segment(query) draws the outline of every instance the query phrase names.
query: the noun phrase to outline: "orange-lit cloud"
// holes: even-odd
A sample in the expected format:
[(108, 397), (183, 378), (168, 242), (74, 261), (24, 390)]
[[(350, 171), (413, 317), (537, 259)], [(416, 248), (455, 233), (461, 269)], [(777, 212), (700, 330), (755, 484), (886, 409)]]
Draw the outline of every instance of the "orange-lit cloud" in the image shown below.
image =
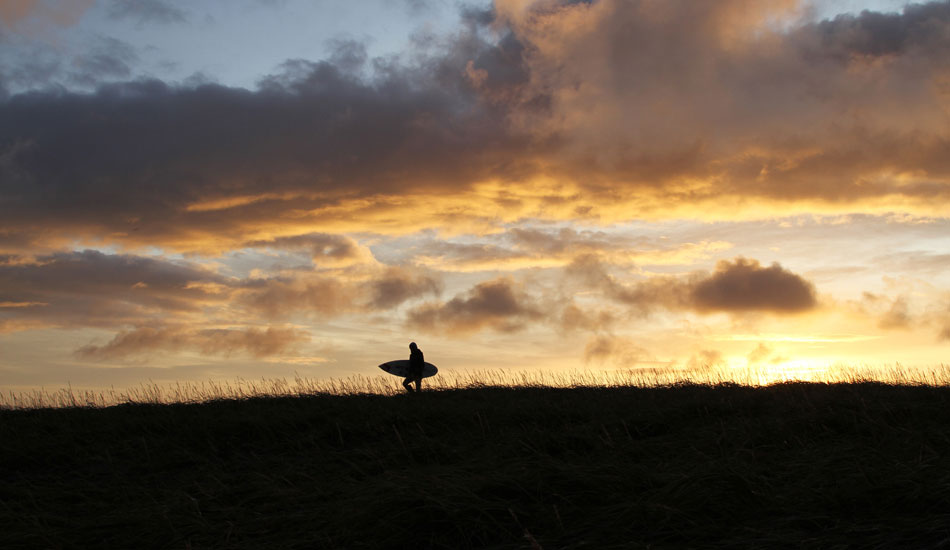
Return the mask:
[(643, 238), (638, 239), (627, 235), (613, 235), (600, 231), (581, 231), (571, 228), (562, 228), (555, 231), (524, 227), (516, 227), (504, 232), (487, 236), (474, 243), (460, 243), (438, 238), (419, 245), (418, 253), (413, 259), (416, 263), (444, 271), (471, 271), (514, 270), (536, 267), (562, 267), (568, 265), (578, 256), (594, 255), (613, 264), (626, 263), (644, 265), (690, 265), (715, 253), (730, 248), (731, 244), (723, 241), (671, 244)]
[(4, 0), (0, 5), (0, 24), (13, 28), (17, 27), (23, 22), (32, 18), (53, 23), (60, 26), (68, 26), (74, 24), (83, 14), (89, 8), (94, 4), (94, 0)]
[(608, 361), (619, 367), (629, 367), (650, 358), (651, 354), (645, 349), (637, 345), (628, 339), (611, 335), (593, 335), (584, 347), (583, 357), (585, 361), (603, 364)]
[(243, 243), (245, 247), (285, 249), (307, 251), (315, 264), (321, 267), (343, 267), (354, 264), (372, 261), (372, 254), (351, 238), (340, 235), (311, 233), (307, 234), (277, 237), (267, 240), (260, 240)]
[[(564, 271), (577, 290), (601, 292), (602, 301), (599, 307), (582, 308), (571, 298), (545, 294), (543, 287), (530, 293), (525, 285), (507, 277), (482, 282), (444, 302), (429, 302), (409, 310), (409, 326), (433, 332), (469, 333), (488, 328), (503, 332), (522, 330), (532, 324), (548, 324), (565, 331), (582, 330), (596, 333), (607, 339), (595, 344), (594, 350), (614, 349), (607, 345), (620, 317), (643, 317), (658, 311), (691, 311), (701, 314), (722, 312), (736, 314), (758, 312), (785, 315), (804, 312), (818, 307), (816, 291), (810, 282), (776, 264), (765, 268), (754, 260), (740, 258), (719, 262), (712, 273), (694, 272), (679, 276), (654, 276), (626, 281), (609, 274), (606, 266), (595, 257), (585, 256), (577, 259)], [(604, 356), (607, 352), (589, 352), (590, 358)]]
[(950, 101), (945, 85), (950, 77), (950, 9), (938, 2), (908, 6), (902, 13), (845, 15), (826, 21), (808, 21), (800, 3), (716, 2), (603, 0), (598, 2), (498, 2), (491, 17), (469, 17), (470, 28), (436, 50), (416, 51), (417, 64), (369, 67), (364, 51), (342, 52), (326, 61), (291, 61), (254, 91), (211, 85), (179, 88), (156, 80), (111, 84), (92, 94), (42, 93), (13, 97), (0, 103), (0, 177), (5, 183), (0, 245), (8, 250), (61, 245), (67, 237), (131, 246), (153, 245), (184, 251), (220, 252), (249, 241), (265, 241), (289, 234), (358, 232), (405, 233), (429, 227), (487, 228), (522, 218), (601, 221), (678, 216), (730, 219), (799, 211), (941, 212), (950, 196)]
[[(433, 274), (417, 269), (366, 265), (326, 271), (308, 269), (257, 277), (228, 277), (195, 263), (129, 255), (117, 255), (88, 250), (80, 252), (60, 253), (36, 257), (31, 261), (11, 261), (0, 265), (0, 333), (45, 328), (100, 328), (120, 331), (108, 344), (84, 346), (79, 356), (91, 359), (113, 358), (140, 352), (190, 350), (217, 356), (239, 351), (255, 356), (294, 351), (293, 344), (305, 341), (300, 331), (276, 327), (221, 328), (222, 320), (230, 324), (257, 325), (261, 321), (325, 318), (356, 312), (369, 314), (391, 310), (408, 301), (428, 295), (438, 295), (443, 286)], [(310, 254), (315, 240), (308, 238), (306, 251)], [(328, 254), (332, 259), (335, 248), (331, 246)], [(328, 240), (332, 245), (347, 241)]]
[(657, 276), (633, 283), (626, 283), (609, 274), (602, 263), (594, 257), (580, 257), (569, 268), (569, 273), (591, 287), (600, 289), (610, 299), (627, 306), (641, 314), (648, 314), (657, 308), (694, 310), (701, 313), (714, 312), (769, 312), (777, 314), (797, 313), (815, 308), (818, 304), (815, 287), (808, 281), (776, 264), (765, 268), (755, 260), (748, 260), (740, 257), (732, 261), (720, 261), (713, 273), (692, 273), (684, 277)]
[(525, 322), (536, 321), (544, 317), (543, 311), (519, 284), (508, 278), (501, 278), (478, 284), (466, 293), (459, 295), (444, 303), (430, 303), (419, 306), (409, 312), (409, 325), (432, 332), (467, 333), (489, 327), (495, 330), (510, 332), (523, 328)]
[(102, 345), (86, 345), (75, 351), (79, 357), (90, 359), (113, 359), (152, 352), (171, 353), (182, 350), (194, 349), (205, 355), (229, 355), (242, 352), (258, 358), (284, 353), (292, 350), (295, 345), (310, 339), (305, 332), (294, 329), (269, 327), (265, 329), (254, 328), (238, 329), (206, 329), (194, 331), (181, 327), (142, 327), (131, 330), (119, 332), (111, 341)]
[(950, 325), (950, 297), (946, 293), (934, 288), (921, 288), (918, 284), (913, 295), (902, 293), (893, 296), (863, 291), (860, 301), (851, 302), (850, 306), (856, 314), (874, 322), (878, 328), (888, 331), (910, 332), (922, 330), (935, 331), (938, 340), (947, 340), (947, 329)]

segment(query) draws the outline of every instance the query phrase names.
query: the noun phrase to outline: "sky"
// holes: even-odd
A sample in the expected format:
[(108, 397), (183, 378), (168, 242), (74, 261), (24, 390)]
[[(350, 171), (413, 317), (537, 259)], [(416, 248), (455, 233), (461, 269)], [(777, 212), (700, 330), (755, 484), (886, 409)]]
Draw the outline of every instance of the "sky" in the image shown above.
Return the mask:
[(941, 365), (950, 343), (950, 2), (689, 0), (302, 1), (292, 0), (1, 0), (0, 5), (0, 388), (127, 387), (143, 383), (245, 378), (375, 376), (378, 363), (407, 356), (411, 340), (441, 369), (819, 369), (832, 365)]

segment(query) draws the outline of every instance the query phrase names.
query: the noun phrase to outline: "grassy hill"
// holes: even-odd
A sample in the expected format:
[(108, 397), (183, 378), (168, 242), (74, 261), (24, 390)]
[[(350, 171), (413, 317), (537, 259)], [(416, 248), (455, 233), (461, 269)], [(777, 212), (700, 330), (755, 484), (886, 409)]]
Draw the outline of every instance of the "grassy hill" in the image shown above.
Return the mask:
[(789, 383), (766, 387), (682, 385), (659, 388), (475, 388), (393, 396), (364, 395), (258, 398), (187, 405), (125, 405), (116, 407), (0, 411), (0, 548), (27, 548), (569, 548), (782, 547), (929, 548), (950, 547), (950, 387)]

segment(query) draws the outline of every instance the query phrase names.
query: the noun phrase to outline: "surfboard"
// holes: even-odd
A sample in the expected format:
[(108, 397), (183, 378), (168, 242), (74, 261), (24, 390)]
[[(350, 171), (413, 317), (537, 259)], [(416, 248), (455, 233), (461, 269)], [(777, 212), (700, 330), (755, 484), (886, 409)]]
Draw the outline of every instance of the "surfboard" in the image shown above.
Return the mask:
[[(396, 376), (407, 377), (409, 373), (410, 360), (406, 359), (400, 359), (387, 362), (379, 365), (379, 368), (388, 373)], [(438, 371), (437, 367), (431, 363), (425, 362), (424, 365), (422, 375), (423, 378), (434, 376)]]

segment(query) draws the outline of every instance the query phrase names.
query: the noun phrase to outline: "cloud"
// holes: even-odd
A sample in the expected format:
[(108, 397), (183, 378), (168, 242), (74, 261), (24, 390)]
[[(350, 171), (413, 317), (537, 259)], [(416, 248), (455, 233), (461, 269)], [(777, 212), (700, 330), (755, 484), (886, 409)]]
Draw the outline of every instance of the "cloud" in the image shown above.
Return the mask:
[(200, 312), (204, 306), (224, 304), (233, 281), (196, 264), (185, 262), (175, 262), (129, 255), (112, 255), (90, 250), (78, 252), (64, 252), (0, 263), (0, 302), (34, 304), (0, 312), (0, 325), (19, 326), (11, 320), (29, 320), (56, 327), (109, 327), (138, 322), (153, 315), (185, 315)]
[(860, 303), (856, 304), (858, 313), (876, 320), (879, 328), (886, 330), (906, 330), (928, 322), (927, 316), (918, 311), (912, 311), (910, 301), (906, 295), (901, 295), (891, 298), (885, 295), (868, 292), (863, 292)]
[(684, 309), (689, 307), (689, 285), (676, 277), (658, 276), (628, 284), (608, 272), (608, 265), (595, 255), (583, 255), (575, 259), (564, 271), (567, 278), (580, 284), (582, 288), (598, 290), (611, 302), (623, 305), (637, 315), (642, 316), (650, 314), (658, 307), (670, 309)]
[(508, 278), (500, 278), (477, 284), (467, 292), (456, 296), (447, 302), (427, 303), (412, 309), (409, 313), (408, 322), (410, 326), (428, 331), (464, 334), (488, 328), (504, 332), (513, 332), (521, 329), (526, 321), (540, 320), (543, 316), (542, 309), (517, 283)]
[[(0, 176), (5, 184), (0, 225), (7, 246), (52, 246), (66, 238), (98, 239), (130, 247), (152, 245), (179, 251), (215, 253), (271, 234), (362, 231), (405, 233), (429, 227), (497, 229), (499, 224), (528, 218), (601, 222), (638, 218), (770, 216), (787, 210), (943, 212), (950, 194), (950, 135), (944, 125), (946, 77), (950, 72), (950, 13), (945, 2), (911, 5), (898, 14), (864, 13), (823, 22), (803, 19), (797, 2), (603, 0), (595, 3), (498, 1), (491, 12), (469, 13), (451, 37), (418, 37), (404, 57), (368, 59), (362, 45), (342, 41), (325, 61), (290, 60), (252, 91), (215, 85), (177, 86), (154, 80), (108, 84), (90, 94), (62, 91), (14, 95), (0, 103)], [(103, 58), (89, 63), (93, 73), (120, 77), (127, 61)], [(164, 2), (147, 2), (134, 9), (160, 19)]]
[(823, 54), (845, 63), (850, 62), (855, 56), (875, 58), (905, 54), (909, 51), (947, 45), (939, 34), (939, 23), (950, 19), (950, 5), (944, 2), (906, 5), (902, 13), (881, 13), (865, 10), (857, 15), (840, 15), (831, 20), (821, 21), (810, 30), (821, 37)]
[(4, 0), (0, 5), (0, 24), (17, 31), (23, 24), (32, 21), (66, 27), (75, 24), (87, 10), (94, 4), (94, 0)]
[[(738, 0), (714, 3), (607, 0), (591, 3), (498, 1), (499, 19), (509, 25), (528, 53), (524, 57), (531, 80), (523, 93), (530, 96), (544, 90), (551, 96), (549, 113), (517, 112), (518, 126), (540, 137), (558, 137), (564, 144), (565, 169), (586, 176), (589, 188), (615, 180), (677, 200), (718, 202), (733, 205), (732, 197), (743, 196), (771, 202), (808, 200), (823, 203), (867, 203), (870, 198), (892, 195), (908, 199), (933, 195), (945, 201), (947, 182), (947, 133), (940, 122), (947, 100), (933, 87), (935, 77), (946, 72), (950, 11), (943, 2), (907, 7), (902, 14), (841, 16), (832, 21), (812, 22), (796, 18), (795, 3), (755, 3)], [(909, 177), (911, 185), (901, 185), (901, 174)]]
[(336, 278), (323, 276), (315, 276), (304, 278), (274, 278), (249, 281), (239, 299), (240, 303), (256, 314), (262, 315), (270, 319), (284, 319), (299, 314), (307, 316), (335, 316), (354, 309), (356, 299), (355, 290)]
[(631, 340), (613, 335), (593, 335), (585, 346), (583, 357), (585, 362), (605, 363), (609, 362), (621, 367), (630, 367), (650, 357), (649, 351), (635, 344)]
[(91, 90), (106, 82), (130, 78), (133, 74), (133, 66), (140, 60), (136, 48), (125, 42), (108, 36), (94, 35), (77, 40), (67, 48), (57, 44), (36, 40), (13, 44), (10, 49), (14, 54), (0, 58), (0, 78), (9, 93), (21, 93), (38, 90), (53, 94), (65, 93), (70, 87), (82, 90)]
[(689, 369), (707, 369), (721, 366), (725, 364), (722, 353), (720, 351), (711, 349), (705, 349), (695, 353), (694, 353), (686, 363), (686, 367)]
[(759, 342), (755, 348), (747, 354), (746, 358), (748, 366), (756, 366), (768, 364), (775, 364), (780, 363), (786, 359), (786, 358), (776, 354), (773, 348), (761, 342)]
[(814, 309), (818, 304), (813, 284), (775, 263), (768, 267), (761, 266), (758, 261), (739, 257), (732, 261), (720, 260), (712, 273), (695, 272), (685, 276), (657, 276), (627, 284), (608, 273), (606, 266), (593, 256), (580, 257), (568, 267), (567, 274), (585, 285), (602, 290), (607, 298), (627, 306), (638, 315), (646, 315), (658, 308), (673, 310), (690, 310), (702, 313), (725, 312), (729, 313), (766, 312), (777, 314), (794, 314)]
[[(592, 349), (591, 358), (602, 357), (601, 353), (616, 336), (612, 332), (624, 318), (647, 316), (659, 310), (674, 311), (691, 311), (702, 314), (723, 312), (733, 314), (759, 312), (783, 315), (802, 313), (818, 307), (815, 289), (810, 282), (776, 264), (766, 267), (753, 260), (741, 258), (719, 262), (712, 273), (694, 272), (679, 276), (654, 276), (631, 282), (623, 281), (608, 272), (608, 265), (594, 255), (580, 256), (566, 268), (561, 293), (580, 292), (586, 294), (588, 304), (580, 307), (573, 298), (539, 298), (528, 293), (523, 284), (506, 277), (483, 282), (445, 302), (425, 303), (408, 311), (408, 325), (434, 332), (468, 334), (488, 328), (503, 332), (519, 330), (532, 323), (549, 324), (564, 332), (579, 330), (593, 332), (600, 339)], [(590, 306), (590, 290), (599, 291), (607, 302)]]
[(910, 328), (913, 319), (909, 311), (907, 300), (905, 297), (899, 296), (891, 304), (889, 308), (881, 317), (879, 323), (880, 327), (886, 329), (905, 329)]
[(878, 328), (885, 330), (914, 331), (923, 329), (932, 330), (936, 329), (937, 341), (949, 340), (950, 334), (950, 297), (945, 290), (932, 285), (925, 279), (889, 280), (885, 278), (891, 288), (901, 292), (895, 296), (891, 296), (864, 291), (860, 300), (848, 303), (854, 313), (875, 322)]
[(87, 51), (73, 57), (70, 63), (71, 67), (68, 72), (68, 80), (82, 86), (93, 87), (105, 81), (131, 77), (132, 71), (131, 65), (138, 61), (138, 56), (133, 46), (127, 43), (114, 38), (100, 36), (95, 39)]
[(431, 274), (411, 269), (389, 266), (390, 267), (322, 272), (297, 272), (265, 278), (253, 278), (242, 282), (236, 295), (237, 303), (254, 315), (262, 315), (269, 319), (285, 319), (301, 316), (312, 318), (324, 318), (355, 312), (372, 313), (393, 309), (408, 301), (422, 297), (428, 294), (438, 295), (442, 289), (442, 282)]
[(565, 331), (580, 330), (594, 332), (609, 331), (619, 320), (619, 316), (614, 312), (607, 309), (585, 309), (578, 306), (571, 300), (562, 309), (560, 315), (560, 328)]
[(651, 239), (601, 231), (562, 228), (557, 230), (545, 230), (527, 226), (510, 228), (505, 231), (484, 237), (480, 242), (459, 242), (448, 239), (434, 240), (420, 245), (412, 259), (416, 263), (446, 271), (460, 271), (515, 270), (529, 268), (561, 267), (569, 264), (578, 256), (593, 255), (611, 263), (635, 263), (639, 265), (676, 265), (687, 264), (709, 257), (715, 252), (732, 247), (729, 243), (722, 241), (689, 242), (672, 245), (660, 239)]
[(367, 249), (363, 248), (353, 239), (344, 235), (312, 233), (308, 234), (278, 237), (268, 240), (258, 240), (245, 243), (243, 247), (262, 247), (286, 250), (306, 250), (315, 264), (320, 267), (343, 267), (354, 264), (373, 261), (372, 253)]
[(290, 328), (269, 327), (265, 329), (253, 327), (242, 329), (207, 329), (191, 331), (183, 327), (140, 327), (132, 330), (121, 331), (108, 343), (101, 345), (89, 344), (76, 350), (76, 354), (82, 358), (99, 360), (114, 359), (159, 351), (165, 353), (182, 350), (195, 350), (205, 355), (222, 355), (229, 356), (234, 353), (245, 353), (253, 357), (261, 358), (291, 352), (297, 344), (308, 341), (309, 337), (305, 332)]
[[(0, 77), (2, 77), (4, 87), (10, 92), (16, 90), (41, 88), (49, 89), (62, 79), (65, 61), (62, 57), (43, 47), (36, 47), (32, 48), (23, 48), (15, 58), (7, 60), (0, 67)], [(7, 159), (6, 166), (8, 170), (12, 168), (13, 154), (18, 146), (15, 142), (8, 146), (4, 154)], [(7, 99), (4, 95), (0, 99)]]
[(443, 285), (434, 274), (414, 269), (357, 265), (342, 269), (291, 271), (265, 277), (228, 277), (191, 262), (87, 250), (34, 256), (0, 256), (0, 333), (47, 328), (72, 329), (90, 327), (120, 331), (111, 343), (87, 349), (91, 355), (118, 354), (132, 348), (156, 350), (163, 345), (170, 351), (190, 349), (218, 355), (241, 350), (257, 355), (270, 353), (270, 342), (283, 342), (279, 337), (288, 333), (275, 330), (262, 335), (250, 329), (239, 332), (216, 330), (223, 320), (232, 323), (251, 323), (260, 319), (279, 320), (305, 319), (325, 321), (339, 315), (386, 311), (427, 295), (438, 295)]
[(871, 262), (882, 271), (899, 270), (904, 270), (922, 274), (936, 275), (945, 272), (950, 266), (950, 254), (941, 254), (924, 251), (905, 251), (886, 254), (874, 257)]
[(195, 263), (123, 254), (107, 254), (92, 250), (77, 252), (63, 252), (33, 257), (9, 256), (0, 261), (0, 304), (5, 304), (0, 316), (38, 319), (59, 327), (93, 326), (102, 327), (135, 324), (156, 316), (197, 315), (239, 306), (270, 318), (286, 318), (298, 314), (334, 315), (354, 311), (375, 311), (393, 308), (408, 300), (441, 292), (441, 281), (432, 274), (412, 269), (389, 267), (326, 272), (314, 271), (293, 272), (267, 277), (228, 277)]
[(368, 305), (369, 310), (384, 310), (391, 309), (411, 299), (429, 294), (438, 295), (443, 291), (443, 285), (441, 281), (430, 275), (423, 273), (413, 273), (397, 268), (388, 268), (382, 275), (368, 283), (369, 300)]
[[(264, 81), (258, 93), (212, 85), (176, 89), (156, 80), (107, 85), (94, 94), (31, 94), (0, 103), (0, 153), (7, 158), (0, 175), (8, 186), (2, 229), (10, 234), (52, 235), (66, 234), (107, 237), (111, 241), (195, 249), (210, 241), (215, 249), (237, 246), (255, 233), (285, 232), (289, 222), (303, 227), (347, 221), (363, 228), (351, 208), (385, 209), (384, 216), (401, 209), (405, 218), (416, 216), (415, 228), (440, 222), (438, 217), (418, 216), (416, 206), (398, 196), (442, 188), (452, 180), (461, 188), (519, 163), (507, 158), (513, 140), (505, 135), (499, 116), (487, 116), (453, 89), (436, 87), (431, 76), (395, 67), (370, 84), (328, 62), (301, 62)], [(57, 191), (41, 196), (29, 191), (37, 185)]]
[(127, 19), (135, 21), (140, 26), (147, 24), (166, 24), (183, 23), (187, 21), (187, 13), (163, 0), (111, 0), (106, 11), (108, 17), (116, 20)]
[(818, 305), (813, 285), (802, 277), (782, 268), (777, 262), (768, 267), (763, 267), (755, 260), (749, 260), (739, 257), (732, 262), (720, 261), (712, 275), (707, 278), (697, 281), (692, 285), (690, 296), (693, 306), (699, 311), (769, 311), (777, 313), (793, 313), (812, 309)]

